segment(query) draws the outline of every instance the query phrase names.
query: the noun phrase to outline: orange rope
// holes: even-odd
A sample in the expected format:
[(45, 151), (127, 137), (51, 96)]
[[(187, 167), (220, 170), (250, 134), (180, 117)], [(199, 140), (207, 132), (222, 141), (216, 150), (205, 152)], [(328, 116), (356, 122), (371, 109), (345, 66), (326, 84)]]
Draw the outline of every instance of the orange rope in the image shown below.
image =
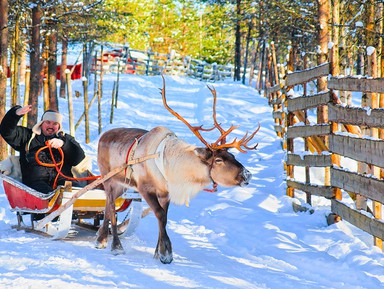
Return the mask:
[[(99, 178), (102, 176), (91, 176), (79, 178), (76, 178), (64, 175), (61, 171), (62, 168), (64, 164), (64, 154), (61, 148), (58, 148), (59, 154), (60, 152), (61, 159), (58, 163), (56, 161), (53, 154), (52, 148), (47, 141), (45, 146), (37, 150), (36, 154), (35, 155), (35, 159), (38, 164), (42, 166), (49, 167), (55, 167), (56, 170), (58, 174), (56, 176), (54, 181), (53, 188), (56, 189), (57, 185), (57, 180), (59, 176), (60, 175), (65, 178), (69, 180), (77, 181), (86, 180), (94, 180)], [(45, 163), (39, 160), (38, 156), (40, 152), (48, 148), (49, 149), (50, 155), (53, 162), (53, 164), (49, 163)]]

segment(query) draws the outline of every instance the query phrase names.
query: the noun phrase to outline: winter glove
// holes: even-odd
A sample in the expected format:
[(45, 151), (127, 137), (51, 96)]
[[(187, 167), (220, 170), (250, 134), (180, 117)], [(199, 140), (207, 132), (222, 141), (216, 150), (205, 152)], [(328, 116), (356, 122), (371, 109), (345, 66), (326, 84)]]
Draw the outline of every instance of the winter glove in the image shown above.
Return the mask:
[(56, 138), (52, 138), (54, 139), (50, 139), (48, 142), (50, 146), (56, 149), (57, 149), (63, 146), (64, 145), (64, 141), (60, 139)]

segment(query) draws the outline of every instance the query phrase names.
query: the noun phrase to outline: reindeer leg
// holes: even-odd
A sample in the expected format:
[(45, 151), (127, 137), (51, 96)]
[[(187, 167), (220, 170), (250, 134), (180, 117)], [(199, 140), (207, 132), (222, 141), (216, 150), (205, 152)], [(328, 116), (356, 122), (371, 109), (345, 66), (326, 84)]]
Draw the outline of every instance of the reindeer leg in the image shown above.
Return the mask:
[(125, 252), (118, 235), (117, 224), (116, 212), (115, 207), (115, 200), (114, 198), (110, 198), (109, 202), (110, 202), (109, 206), (112, 208), (110, 217), (111, 223), (112, 241), (111, 250), (114, 255), (126, 254), (125, 253)]
[(95, 246), (98, 249), (103, 249), (107, 247), (108, 235), (108, 229), (110, 220), (108, 216), (109, 215), (108, 210), (108, 208), (106, 208), (104, 215), (104, 220), (102, 224), (99, 228), (97, 234), (97, 238)]
[(158, 221), (159, 229), (159, 237), (154, 256), (155, 258), (160, 260), (162, 263), (167, 264), (171, 263), (173, 259), (172, 252), (172, 247), (171, 242), (167, 234), (166, 229), (167, 219), (167, 215), (169, 204), (168, 198), (157, 198), (156, 194), (152, 194), (148, 193), (149, 194), (142, 194), (146, 201), (153, 211)]
[(99, 228), (97, 234), (97, 238), (95, 246), (98, 249), (103, 249), (107, 247), (108, 238), (109, 230), (109, 225), (111, 218), (111, 211), (112, 209), (110, 205), (109, 198), (110, 200), (110, 195), (112, 192), (111, 188), (106, 181), (105, 185), (106, 201), (106, 205), (104, 213), (104, 219), (102, 224)]
[(104, 219), (102, 224), (99, 228), (97, 234), (97, 239), (95, 245), (96, 249), (103, 249), (107, 247), (108, 238), (109, 230), (109, 225), (111, 217), (111, 209), (109, 200), (112, 193), (112, 190), (109, 179), (104, 183), (104, 187), (106, 196), (106, 204), (104, 212)]

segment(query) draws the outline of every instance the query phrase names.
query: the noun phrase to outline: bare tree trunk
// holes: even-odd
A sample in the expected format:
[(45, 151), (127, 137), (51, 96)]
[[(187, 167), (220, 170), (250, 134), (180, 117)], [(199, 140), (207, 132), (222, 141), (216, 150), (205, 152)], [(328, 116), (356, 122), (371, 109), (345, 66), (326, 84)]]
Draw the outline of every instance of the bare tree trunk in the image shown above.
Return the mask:
[(68, 41), (66, 37), (63, 37), (62, 40), (62, 55), (61, 59), (60, 76), (60, 96), (61, 98), (65, 98), (66, 96), (66, 84), (67, 86), (66, 79), (66, 75), (65, 71), (67, 68), (67, 59), (68, 45)]
[[(7, 59), (8, 37), (8, 0), (0, 0), (0, 97), (0, 119), (2, 120), (5, 114), (6, 104), (6, 99), (7, 99), (6, 95), (7, 75)], [(0, 137), (0, 160), (5, 159), (8, 155), (8, 147), (5, 141)]]
[(368, 0), (365, 5), (366, 21), (365, 28), (366, 26), (365, 34), (366, 32), (366, 46), (373, 46), (377, 44), (375, 38), (375, 32), (376, 34), (375, 27), (375, 9), (377, 9), (376, 2), (375, 0)]
[(242, 83), (245, 84), (246, 73), (248, 64), (249, 46), (249, 45), (251, 38), (251, 33), (253, 26), (252, 19), (248, 24), (248, 29), (246, 41), (246, 48), (244, 60), (244, 68), (242, 80)]
[(250, 73), (249, 81), (248, 85), (251, 86), (254, 78), (254, 74), (256, 65), (256, 61), (257, 55), (259, 49), (259, 45), (256, 46), (255, 41), (253, 41), (252, 46), (251, 58)]
[(340, 5), (339, 0), (333, 0), (332, 11), (332, 41), (334, 45), (332, 60), (333, 60), (331, 64), (332, 75), (339, 75), (340, 73), (339, 60), (339, 39), (340, 13)]
[[(328, 18), (330, 14), (329, 0), (318, 0), (318, 18), (319, 22), (318, 41), (320, 49), (320, 52), (318, 56), (318, 64), (325, 63), (327, 60), (329, 36), (328, 29)], [(328, 122), (327, 111), (327, 106), (323, 105), (325, 106), (320, 106), (317, 110), (317, 119), (318, 123), (324, 123)], [(322, 91), (326, 90), (327, 86), (327, 81), (326, 77), (322, 77), (322, 78), (318, 80), (318, 88), (317, 86), (318, 91)]]
[(38, 107), (38, 97), (41, 90), (42, 84), (42, 74), (41, 76), (42, 68), (42, 63), (40, 59), (40, 29), (42, 12), (39, 2), (32, 9), (32, 28), (30, 60), (30, 66), (31, 70), (30, 79), (30, 85), (29, 104), (32, 105), (32, 109), (28, 116), (28, 127), (32, 127), (37, 121)]
[(27, 67), (26, 62), (27, 59), (26, 54), (26, 45), (24, 42), (22, 45), (22, 49), (20, 59), (20, 83), (25, 83), (25, 76)]
[(241, 14), (241, 0), (237, 0), (236, 3), (236, 18), (235, 39), (235, 63), (234, 80), (239, 82), (241, 78), (240, 74), (241, 66), (241, 29), (240, 31), (241, 25), (240, 27), (241, 21), (240, 22)]
[(49, 95), (49, 109), (51, 109), (58, 110), (57, 87), (56, 81), (57, 79), (57, 30), (55, 25), (51, 27), (52, 31), (51, 31), (49, 36), (48, 69), (48, 75)]
[(11, 81), (11, 105), (13, 106), (17, 104), (19, 100), (19, 75), (20, 75), (19, 71), (20, 53), (22, 50), (20, 42), (20, 31), (19, 27), (20, 23), (18, 16), (16, 19), (14, 31), (12, 39), (12, 50), (11, 71), (11, 75), (10, 73)]

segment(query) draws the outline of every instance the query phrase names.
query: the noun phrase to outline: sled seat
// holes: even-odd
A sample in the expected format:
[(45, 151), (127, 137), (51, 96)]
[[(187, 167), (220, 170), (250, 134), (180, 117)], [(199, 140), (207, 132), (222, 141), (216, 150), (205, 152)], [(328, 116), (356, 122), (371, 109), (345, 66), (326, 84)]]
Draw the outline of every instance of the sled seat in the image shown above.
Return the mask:
[(10, 177), (0, 173), (0, 178), (2, 181), (5, 193), (11, 208), (14, 211), (22, 213), (29, 213), (44, 214), (49, 213), (57, 209), (61, 205), (61, 201), (63, 190), (62, 186), (53, 191), (47, 194), (43, 194)]

